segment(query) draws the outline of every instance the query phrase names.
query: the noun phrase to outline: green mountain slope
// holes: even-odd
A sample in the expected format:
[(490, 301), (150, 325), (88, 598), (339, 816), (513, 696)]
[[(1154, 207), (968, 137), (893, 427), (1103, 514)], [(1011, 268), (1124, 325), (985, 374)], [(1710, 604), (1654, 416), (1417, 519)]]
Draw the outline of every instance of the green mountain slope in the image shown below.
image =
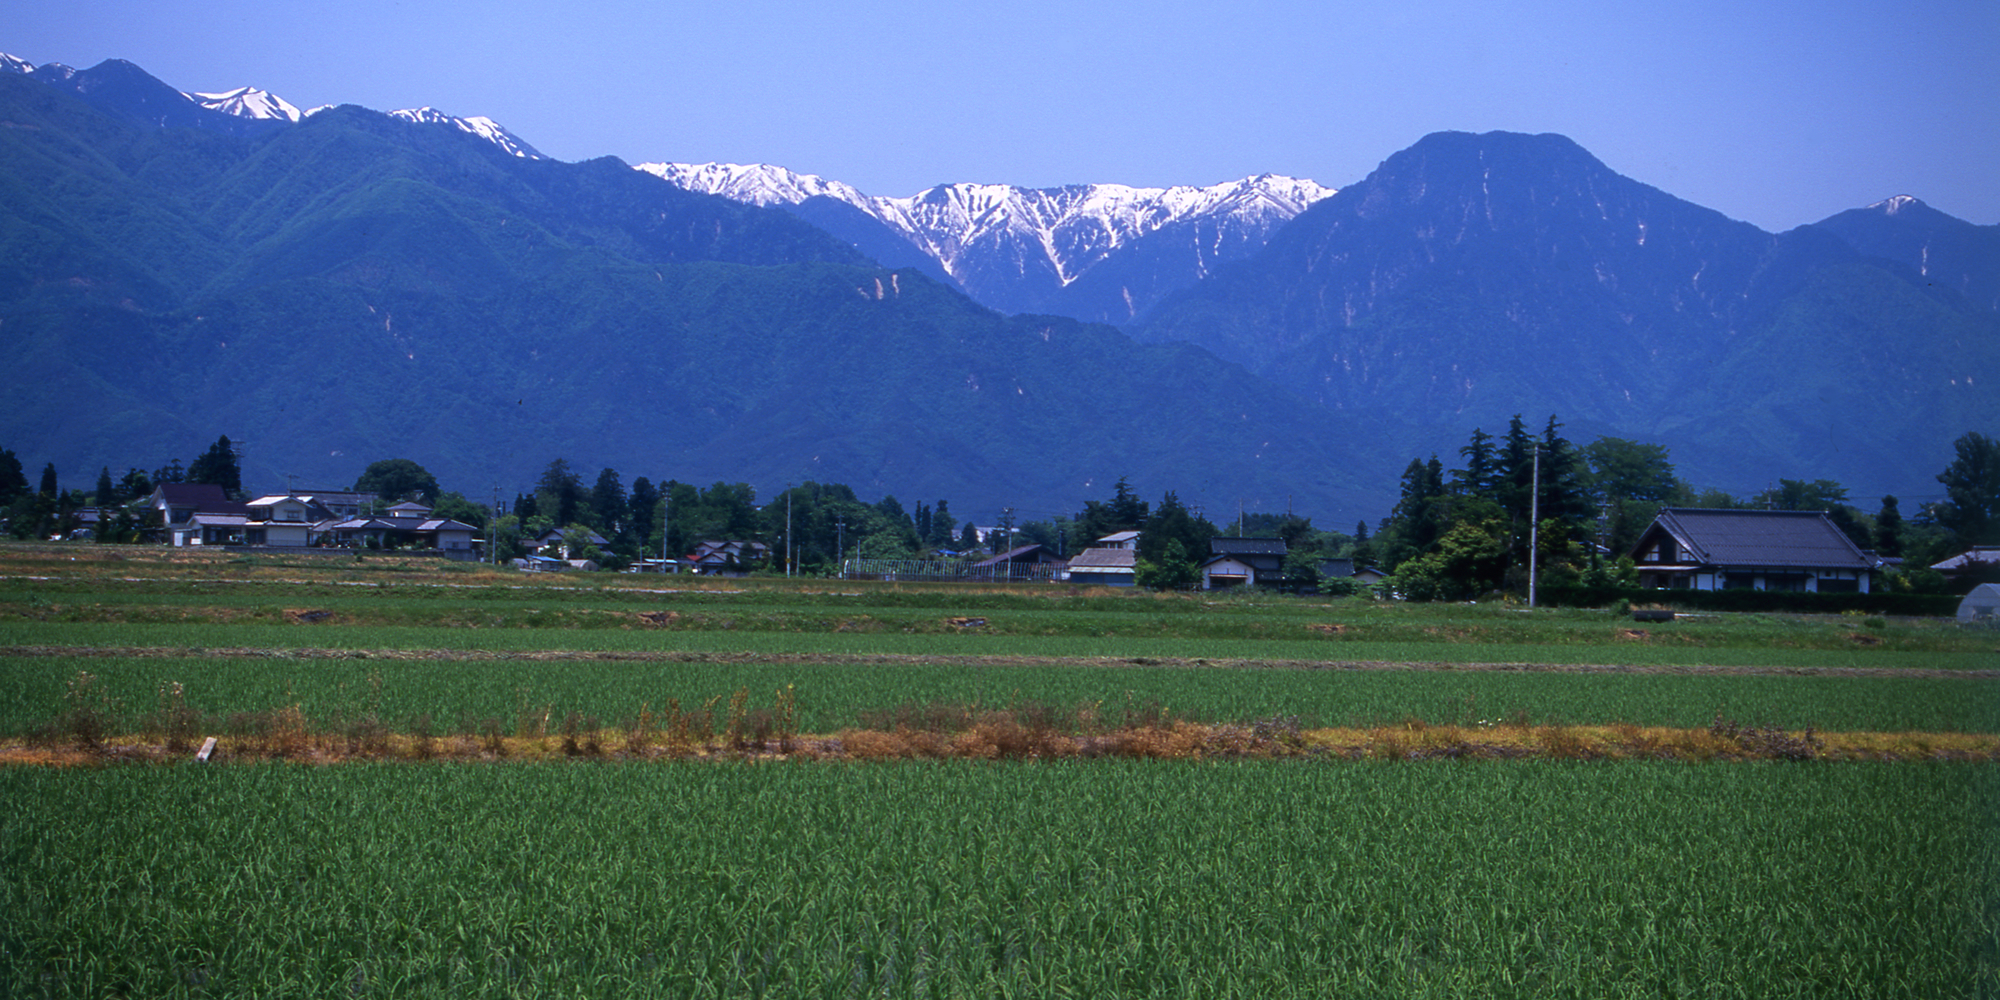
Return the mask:
[(1297, 216), (1259, 255), (1164, 303), (1134, 334), (1140, 341), (1197, 343), (1332, 409), (1369, 412), (1420, 429), (1409, 452), (1454, 449), (1470, 427), (1501, 428), (1511, 414), (1559, 414), (1579, 437), (1602, 433), (1666, 443), (1689, 479), (1747, 494), (1783, 478), (1839, 480), (1868, 493), (1916, 491), (1950, 460), (1950, 440), (1968, 429), (2000, 427), (2000, 320), (1953, 289), (1930, 285), (1909, 268), (1866, 256), (1820, 227), (1772, 235), (1616, 174), (1563, 136), (1440, 133), (1392, 156), (1373, 174)]
[(347, 484), (373, 459), (407, 456), (472, 496), (523, 488), (550, 459), (681, 481), (746, 480), (766, 489), (809, 478), (909, 496), (943, 496), (968, 513), (1005, 503), (1057, 511), (1104, 493), (1121, 474), (1147, 492), (1176, 489), (1193, 502), (1272, 508), (1290, 501), (1340, 522), (1378, 514), (1395, 476), (1378, 438), (1285, 396), (1243, 370), (1183, 344), (1141, 348), (1113, 329), (1042, 317), (1000, 317), (911, 270), (886, 270), (791, 215), (682, 191), (610, 159), (574, 164), (519, 159), (449, 127), (412, 125), (354, 107), (320, 113), (295, 126), (234, 136), (134, 123), (27, 79), (0, 77), (0, 174), (11, 183), (0, 219), (0, 358), (10, 382), (0, 439), (25, 456), (49, 458), (72, 480), (103, 466), (151, 465), (194, 454), (221, 432), (246, 443), (245, 478), (256, 486)]

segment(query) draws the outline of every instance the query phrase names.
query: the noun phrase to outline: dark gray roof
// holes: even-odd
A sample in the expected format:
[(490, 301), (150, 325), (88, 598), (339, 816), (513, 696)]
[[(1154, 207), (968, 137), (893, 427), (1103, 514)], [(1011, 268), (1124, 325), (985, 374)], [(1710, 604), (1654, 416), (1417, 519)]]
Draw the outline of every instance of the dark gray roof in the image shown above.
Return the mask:
[(1320, 561), (1318, 568), (1319, 574), (1323, 577), (1350, 577), (1354, 575), (1355, 567), (1351, 558), (1342, 558), (1338, 559), (1325, 559)]
[[(1871, 569), (1873, 563), (1822, 512), (1680, 508), (1662, 508), (1647, 536), (1660, 529), (1669, 532), (1693, 560), (1703, 565), (1732, 566)], [(1642, 535), (1641, 547), (1648, 543)]]
[(1020, 546), (982, 561), (975, 563), (975, 567), (992, 567), (1007, 563), (1025, 563), (1058, 562), (1062, 561), (1055, 553), (1047, 551), (1044, 546), (1038, 543)]
[(1270, 555), (1283, 556), (1287, 554), (1288, 548), (1284, 540), (1280, 538), (1215, 537), (1210, 540), (1211, 554), (1244, 555)]

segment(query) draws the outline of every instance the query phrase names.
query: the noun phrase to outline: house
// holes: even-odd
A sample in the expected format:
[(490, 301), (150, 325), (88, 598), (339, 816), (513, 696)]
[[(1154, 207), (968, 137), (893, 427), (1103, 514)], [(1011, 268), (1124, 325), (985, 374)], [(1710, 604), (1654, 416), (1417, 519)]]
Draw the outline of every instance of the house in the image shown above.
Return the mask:
[(1137, 553), (1135, 549), (1091, 547), (1070, 558), (1068, 565), (1069, 582), (1077, 584), (1128, 587), (1135, 585)]
[(1276, 585), (1284, 579), (1283, 565), (1288, 551), (1287, 543), (1281, 538), (1231, 538), (1217, 537), (1210, 540), (1211, 555), (1201, 566), (1204, 589), (1223, 589), (1241, 586)]
[(1124, 549), (1136, 551), (1141, 532), (1134, 530), (1113, 533), (1098, 539), (1093, 547), (1109, 549)]
[(327, 544), (352, 547), (407, 548), (436, 550), (451, 558), (465, 560), (477, 558), (478, 544), (475, 527), (452, 519), (431, 517), (432, 508), (419, 503), (396, 504), (379, 515), (366, 515), (330, 522), (322, 522), (315, 527), (319, 540)]
[(377, 494), (370, 492), (332, 491), (313, 490), (291, 495), (324, 509), (329, 517), (343, 519), (359, 517), (365, 512), (372, 510), (379, 499)]
[(683, 560), (692, 572), (713, 575), (741, 576), (770, 559), (770, 548), (759, 542), (728, 540), (706, 540), (701, 542)]
[(1985, 580), (2000, 579), (2000, 546), (1976, 546), (1966, 551), (1937, 563), (1931, 564), (1931, 568), (1954, 580), (1964, 579)]
[(1843, 534), (1823, 512), (1678, 508), (1663, 508), (1631, 551), (1642, 587), (1668, 589), (1750, 589), (1799, 592), (1868, 593), (1874, 561)]
[[(528, 540), (528, 544), (537, 552), (545, 554), (554, 553), (564, 559), (570, 559), (572, 555), (567, 552), (565, 541), (565, 528), (550, 528), (538, 536)], [(588, 530), (584, 540), (587, 544), (596, 548), (601, 552), (609, 548), (610, 542), (594, 530)]]
[(249, 512), (244, 528), (244, 543), (248, 545), (299, 547), (311, 545), (319, 539), (318, 526), (334, 519), (334, 513), (311, 499), (289, 494), (262, 496), (245, 504)]
[(245, 527), (249, 519), (249, 508), (243, 503), (230, 500), (222, 487), (214, 484), (164, 483), (156, 487), (147, 504), (160, 514), (168, 543), (175, 546), (218, 544), (242, 544)]
[(1360, 585), (1370, 586), (1386, 578), (1387, 574), (1377, 567), (1364, 565), (1357, 567), (1351, 559), (1322, 559), (1317, 566), (1320, 579), (1352, 578)]

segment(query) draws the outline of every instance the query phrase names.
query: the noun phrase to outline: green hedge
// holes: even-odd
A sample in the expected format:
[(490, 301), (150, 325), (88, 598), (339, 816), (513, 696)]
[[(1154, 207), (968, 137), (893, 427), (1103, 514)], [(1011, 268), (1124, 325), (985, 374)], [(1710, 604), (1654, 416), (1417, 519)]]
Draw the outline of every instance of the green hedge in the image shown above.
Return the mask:
[(1886, 615), (1937, 617), (1955, 616), (1961, 597), (1954, 595), (1924, 595), (1897, 593), (1813, 593), (1733, 589), (1716, 591), (1684, 589), (1599, 588), (1578, 586), (1541, 588), (1537, 602), (1552, 606), (1593, 607), (1607, 606), (1621, 599), (1636, 603), (1665, 605), (1676, 608), (1709, 611), (1835, 613), (1853, 610)]

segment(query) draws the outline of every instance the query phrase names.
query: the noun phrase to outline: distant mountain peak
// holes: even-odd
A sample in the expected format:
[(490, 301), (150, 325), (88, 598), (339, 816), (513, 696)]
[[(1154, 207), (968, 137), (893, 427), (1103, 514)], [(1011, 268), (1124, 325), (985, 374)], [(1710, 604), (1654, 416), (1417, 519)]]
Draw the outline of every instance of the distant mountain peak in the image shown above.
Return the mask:
[(301, 120), (305, 113), (282, 98), (257, 88), (247, 86), (220, 93), (187, 93), (187, 97), (196, 103), (214, 110), (246, 118), (283, 120), (294, 122)]
[(1886, 215), (1896, 215), (1907, 209), (1918, 209), (1929, 208), (1926, 204), (1913, 196), (1898, 194), (1882, 201), (1867, 206), (1868, 210), (1877, 211)]
[[(1246, 245), (1258, 245), (1279, 226), (1334, 191), (1313, 181), (1268, 173), (1208, 186), (1140, 187), (1113, 183), (1079, 184), (1048, 188), (966, 182), (937, 185), (906, 197), (869, 196), (850, 185), (766, 164), (642, 163), (636, 167), (683, 188), (765, 206), (793, 206), (819, 196), (843, 202), (869, 216), (932, 259), (975, 298), (1006, 311), (1054, 308), (1048, 297), (1060, 293), (1109, 258), (1143, 238), (1178, 225), (1208, 225), (1211, 232), (1200, 240), (1190, 236), (1184, 255), (1193, 278), (1203, 276), (1219, 254), (1234, 254)], [(1139, 306), (1130, 303), (1118, 320), (1128, 319)]]
[(34, 65), (26, 60), (7, 53), (0, 53), (0, 72), (9, 72), (23, 74), (28, 74), (34, 71)]
[(433, 108), (426, 106), (414, 109), (401, 109), (388, 112), (391, 117), (414, 123), (429, 124), (448, 124), (470, 134), (486, 139), (514, 156), (529, 159), (546, 158), (525, 141), (490, 118), (482, 116), (462, 117), (448, 115)]

